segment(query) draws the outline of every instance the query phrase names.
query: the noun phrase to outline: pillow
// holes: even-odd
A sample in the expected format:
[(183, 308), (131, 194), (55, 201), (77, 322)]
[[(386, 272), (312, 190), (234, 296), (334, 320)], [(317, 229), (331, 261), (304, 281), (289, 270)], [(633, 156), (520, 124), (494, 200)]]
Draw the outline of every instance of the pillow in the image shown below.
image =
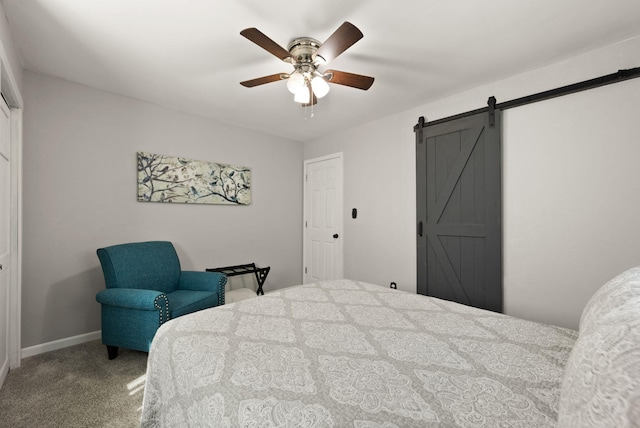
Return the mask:
[(594, 294), (586, 306), (581, 318), (579, 335), (567, 363), (561, 389), (558, 417), (558, 427), (640, 427), (640, 268), (633, 268), (610, 281)]
[[(592, 326), (597, 325), (605, 318), (621, 316), (614, 308), (620, 308), (631, 299), (640, 300), (640, 293), (631, 291), (640, 285), (640, 266), (630, 269), (620, 274), (601, 287), (589, 300), (582, 313), (579, 325), (579, 332), (588, 331)], [(631, 304), (637, 308), (638, 303)]]

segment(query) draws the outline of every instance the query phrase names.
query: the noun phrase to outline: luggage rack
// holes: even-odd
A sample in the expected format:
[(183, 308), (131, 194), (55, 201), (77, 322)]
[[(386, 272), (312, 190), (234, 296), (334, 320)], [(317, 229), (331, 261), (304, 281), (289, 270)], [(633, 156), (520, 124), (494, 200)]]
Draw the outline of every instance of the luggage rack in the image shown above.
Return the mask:
[(247, 274), (254, 273), (257, 281), (258, 287), (256, 293), (258, 295), (264, 295), (263, 285), (270, 270), (269, 266), (263, 268), (257, 267), (255, 263), (251, 263), (239, 265), (211, 268), (206, 269), (207, 272), (217, 272), (222, 273), (229, 277)]

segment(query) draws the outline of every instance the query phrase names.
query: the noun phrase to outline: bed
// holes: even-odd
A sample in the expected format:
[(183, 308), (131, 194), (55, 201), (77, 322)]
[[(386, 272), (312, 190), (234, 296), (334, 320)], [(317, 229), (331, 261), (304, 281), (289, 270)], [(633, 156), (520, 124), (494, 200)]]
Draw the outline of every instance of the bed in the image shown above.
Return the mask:
[(438, 299), (351, 280), (328, 281), (288, 288), (277, 292), (180, 317), (163, 325), (156, 333), (149, 355), (142, 418), (142, 427), (295, 427), (341, 427), (374, 428), (450, 426), (477, 427), (638, 426), (640, 402), (640, 318), (640, 267), (609, 281), (590, 301), (581, 317), (580, 332), (539, 324)]

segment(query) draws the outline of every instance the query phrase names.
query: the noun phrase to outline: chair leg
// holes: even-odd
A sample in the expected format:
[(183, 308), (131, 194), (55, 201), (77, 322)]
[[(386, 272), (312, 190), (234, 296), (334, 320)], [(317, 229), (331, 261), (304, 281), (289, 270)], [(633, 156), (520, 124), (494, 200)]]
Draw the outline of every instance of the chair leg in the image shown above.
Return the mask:
[(116, 358), (118, 354), (118, 347), (112, 346), (107, 345), (108, 357), (109, 360), (112, 360)]

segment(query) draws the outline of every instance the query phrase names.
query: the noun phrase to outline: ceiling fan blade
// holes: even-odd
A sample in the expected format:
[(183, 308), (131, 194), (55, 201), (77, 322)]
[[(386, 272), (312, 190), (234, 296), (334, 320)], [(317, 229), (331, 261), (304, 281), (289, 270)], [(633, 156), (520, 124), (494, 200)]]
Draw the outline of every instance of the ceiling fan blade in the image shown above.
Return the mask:
[(302, 103), (301, 106), (304, 107), (309, 107), (313, 105), (317, 104), (318, 101), (317, 98), (313, 92), (311, 85), (310, 87), (309, 85), (310, 101), (309, 103)]
[(372, 77), (356, 74), (335, 70), (328, 70), (324, 72), (325, 77), (326, 76), (330, 75), (327, 81), (331, 83), (347, 86), (364, 90), (368, 90), (372, 85), (375, 79)]
[(246, 38), (282, 60), (284, 61), (288, 58), (291, 58), (291, 54), (285, 49), (279, 45), (259, 30), (255, 28), (248, 28), (241, 31), (240, 34)]
[(346, 20), (315, 52), (315, 57), (321, 56), (327, 63), (338, 57), (343, 52), (363, 37), (363, 33), (359, 29)]
[(280, 73), (279, 74), (275, 74), (241, 82), (239, 83), (242, 85), (249, 88), (257, 86), (264, 84), (273, 82), (286, 79), (286, 77), (282, 77), (288, 75)]

